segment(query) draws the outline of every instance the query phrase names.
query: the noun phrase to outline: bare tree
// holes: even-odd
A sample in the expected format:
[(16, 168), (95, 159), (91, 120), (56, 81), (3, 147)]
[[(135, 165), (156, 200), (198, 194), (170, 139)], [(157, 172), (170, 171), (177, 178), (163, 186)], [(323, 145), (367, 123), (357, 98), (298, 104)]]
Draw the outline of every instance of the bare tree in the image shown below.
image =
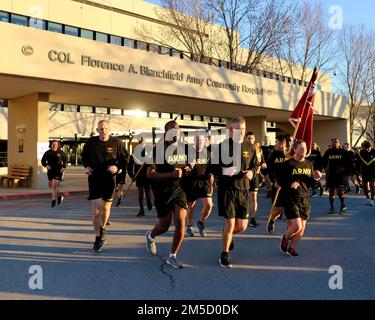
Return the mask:
[[(349, 109), (350, 113), (349, 117), (350, 129), (350, 142), (352, 146), (356, 146), (367, 130), (375, 109), (375, 56), (374, 44), (375, 37), (373, 32), (362, 25), (363, 26), (346, 26), (340, 38), (339, 45), (341, 51), (342, 63), (338, 64), (338, 69), (342, 83), (342, 94), (347, 96), (349, 101)], [(360, 130), (356, 140), (354, 142), (354, 132)]]
[(250, 72), (259, 68), (267, 69), (269, 56), (285, 41), (293, 21), (291, 17), (297, 8), (297, 4), (291, 4), (281, 0), (269, 0), (265, 1), (257, 0), (160, 0), (164, 8), (155, 12), (164, 26), (157, 32), (150, 32), (150, 28), (144, 25), (138, 28), (136, 32), (142, 39), (166, 46), (171, 47), (171, 43), (183, 48), (189, 53), (203, 57), (214, 57), (229, 62), (229, 68), (235, 69), (240, 68)]
[(162, 26), (156, 26), (158, 30), (152, 30), (153, 26), (149, 24), (141, 24), (135, 31), (137, 36), (145, 41), (171, 48), (181, 48), (188, 53), (197, 56), (209, 57), (213, 55), (219, 44), (220, 47), (220, 37), (218, 37), (218, 28), (213, 25), (214, 18), (213, 11), (208, 9), (203, 0), (161, 0), (163, 8), (158, 8), (155, 12)]
[(306, 82), (309, 77), (308, 70), (317, 67), (320, 71), (320, 77), (324, 76), (324, 72), (332, 71), (332, 66), (336, 56), (336, 49), (334, 45), (335, 39), (335, 35), (333, 30), (329, 28), (328, 16), (324, 11), (321, 3), (313, 4), (306, 2), (299, 7), (297, 13), (292, 17), (293, 21), (293, 26), (288, 32), (286, 41), (279, 47), (275, 49), (275, 54), (278, 58), (280, 71), (283, 75), (289, 74), (294, 78), (300, 79), (302, 82)]

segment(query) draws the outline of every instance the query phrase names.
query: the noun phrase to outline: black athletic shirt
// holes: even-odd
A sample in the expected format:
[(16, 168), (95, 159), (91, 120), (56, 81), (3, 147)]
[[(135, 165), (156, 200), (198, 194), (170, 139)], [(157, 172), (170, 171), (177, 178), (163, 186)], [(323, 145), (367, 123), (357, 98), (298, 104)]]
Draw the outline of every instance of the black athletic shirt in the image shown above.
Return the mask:
[(320, 151), (317, 149), (313, 149), (310, 154), (307, 158), (308, 160), (312, 162), (315, 171), (316, 170), (322, 171), (323, 162), (323, 158)]
[(44, 167), (49, 166), (54, 170), (61, 170), (61, 168), (66, 168), (66, 164), (67, 160), (65, 153), (62, 151), (52, 151), (52, 149), (50, 149), (45, 152), (42, 158), (41, 162)]
[(264, 161), (267, 162), (271, 154), (274, 150), (274, 146), (261, 146), (260, 148), (262, 149), (263, 157), (264, 157)]
[(82, 161), (84, 167), (92, 167), (94, 175), (111, 175), (107, 170), (109, 166), (117, 166), (118, 169), (125, 169), (128, 161), (128, 153), (123, 143), (119, 138), (111, 137), (106, 141), (101, 141), (97, 135), (88, 139), (83, 148), (82, 155)]
[[(172, 172), (177, 168), (185, 168), (188, 164), (188, 145), (180, 143), (177, 145), (168, 145), (164, 143), (164, 148), (158, 148), (156, 144), (153, 149), (153, 164), (150, 164), (150, 167), (154, 168), (158, 173), (168, 173)], [(151, 181), (154, 193), (158, 193), (160, 191), (165, 191), (165, 189), (175, 189), (181, 187), (181, 180), (185, 178), (183, 175), (182, 179), (175, 179), (173, 178), (165, 180), (157, 180), (151, 179)], [(160, 155), (156, 154), (161, 151), (164, 151), (164, 153)], [(169, 155), (168, 149), (174, 151)], [(162, 163), (157, 163), (160, 161)]]
[[(224, 189), (229, 189), (246, 190), (250, 189), (250, 179), (243, 179), (243, 175), (241, 171), (247, 170), (251, 170), (253, 173), (255, 177), (259, 164), (255, 150), (254, 146), (245, 140), (240, 146), (241, 153), (239, 173), (235, 175), (231, 176), (226, 176), (222, 174), (222, 169), (234, 166), (233, 161), (228, 164), (226, 163), (225, 158), (223, 160), (223, 155), (228, 155), (234, 158), (233, 156), (234, 144), (233, 139), (229, 138), (219, 144), (218, 150), (212, 150), (212, 163), (210, 166), (209, 171), (213, 173), (216, 176), (218, 176), (218, 187)], [(218, 157), (220, 159), (214, 159), (214, 157)]]
[(275, 183), (277, 180), (278, 182), (281, 180), (281, 176), (283, 173), (284, 164), (285, 160), (285, 155), (284, 151), (280, 150), (273, 150), (271, 153), (267, 163), (268, 171), (269, 178), (272, 183)]
[(362, 176), (366, 178), (366, 176), (373, 178), (375, 177), (375, 149), (371, 148), (370, 152), (364, 149), (360, 151), (359, 156), (361, 160)]
[[(311, 187), (315, 184), (315, 180), (312, 176), (314, 171), (312, 163), (306, 159), (304, 161), (300, 162), (293, 158), (288, 160), (284, 164), (283, 173), (281, 177), (282, 180), (281, 185), (286, 188), (288, 193), (292, 192), (297, 193), (299, 197), (309, 197), (308, 191), (310, 187)], [(295, 190), (290, 187), (293, 182), (297, 182), (301, 185)]]
[(208, 165), (210, 163), (211, 159), (211, 153), (208, 149), (207, 152), (203, 152), (203, 151), (199, 153), (195, 148), (190, 146), (189, 151), (189, 155), (192, 155), (188, 158), (191, 159), (195, 159), (195, 166), (194, 166), (190, 175), (189, 178), (194, 179), (200, 180), (204, 180), (209, 178), (209, 174)]
[(323, 165), (328, 176), (344, 176), (349, 174), (352, 170), (352, 162), (348, 155), (347, 151), (346, 151), (341, 148), (337, 149), (335, 148), (331, 148), (326, 151), (323, 157)]

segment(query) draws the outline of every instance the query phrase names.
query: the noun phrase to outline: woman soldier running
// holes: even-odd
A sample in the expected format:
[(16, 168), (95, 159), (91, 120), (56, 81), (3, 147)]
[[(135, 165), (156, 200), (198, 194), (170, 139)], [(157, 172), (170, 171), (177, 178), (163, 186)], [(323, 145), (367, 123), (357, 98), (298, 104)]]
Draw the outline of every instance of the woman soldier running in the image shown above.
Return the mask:
[(282, 188), (285, 188), (286, 196), (284, 209), (287, 220), (288, 226), (287, 232), (281, 236), (280, 249), (283, 254), (287, 254), (293, 258), (298, 257), (299, 255), (296, 250), (297, 244), (302, 237), (311, 211), (310, 197), (308, 192), (309, 188), (314, 186), (315, 180), (319, 180), (321, 177), (321, 171), (313, 171), (313, 166), (311, 162), (305, 158), (307, 150), (306, 143), (301, 140), (297, 140), (292, 143), (291, 155), (294, 157), (285, 162), (284, 169), (284, 173), (282, 177)]

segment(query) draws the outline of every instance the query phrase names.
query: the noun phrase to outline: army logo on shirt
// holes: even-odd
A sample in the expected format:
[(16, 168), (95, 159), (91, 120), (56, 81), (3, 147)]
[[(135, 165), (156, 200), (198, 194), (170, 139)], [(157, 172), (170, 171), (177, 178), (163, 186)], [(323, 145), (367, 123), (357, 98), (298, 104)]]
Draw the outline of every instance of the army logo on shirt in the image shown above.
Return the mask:
[(292, 175), (299, 175), (301, 174), (310, 176), (311, 174), (311, 169), (309, 168), (296, 168), (294, 169), (293, 170)]
[(168, 163), (173, 165), (177, 163), (186, 163), (187, 159), (187, 156), (184, 154), (176, 154), (178, 155), (169, 156), (168, 159)]
[(251, 153), (247, 151), (243, 151), (242, 156), (245, 158), (249, 158), (250, 154)]
[(107, 147), (106, 149), (106, 153), (113, 153), (113, 148), (111, 147)]

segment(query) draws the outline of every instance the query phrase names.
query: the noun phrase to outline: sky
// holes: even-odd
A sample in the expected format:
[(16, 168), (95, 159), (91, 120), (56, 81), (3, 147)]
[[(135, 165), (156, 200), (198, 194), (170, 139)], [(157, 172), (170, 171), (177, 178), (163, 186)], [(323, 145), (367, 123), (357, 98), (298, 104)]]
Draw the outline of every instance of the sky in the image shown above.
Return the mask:
[[(373, 14), (375, 11), (375, 0), (309, 0), (313, 3), (322, 2), (325, 11), (329, 14), (330, 7), (333, 11), (335, 6), (340, 6), (342, 9), (343, 23), (356, 24), (364, 24), (372, 28), (375, 32), (375, 20)], [(160, 0), (144, 0), (151, 3), (160, 5)]]

